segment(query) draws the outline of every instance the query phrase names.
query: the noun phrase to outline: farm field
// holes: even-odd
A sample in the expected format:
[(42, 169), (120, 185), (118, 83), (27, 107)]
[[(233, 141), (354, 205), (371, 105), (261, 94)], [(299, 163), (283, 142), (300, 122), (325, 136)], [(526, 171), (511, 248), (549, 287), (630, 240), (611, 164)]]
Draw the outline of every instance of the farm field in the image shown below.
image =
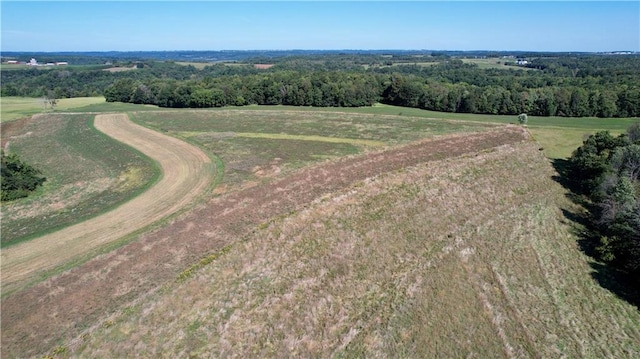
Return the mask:
[(204, 62), (188, 62), (181, 61), (175, 63), (177, 64), (185, 66), (193, 66), (197, 69), (201, 70), (208, 66), (212, 65), (214, 63)]
[[(11, 255), (12, 260), (5, 260), (4, 295), (26, 284), (25, 278), (33, 279), (36, 272), (41, 275), (69, 267), (65, 263), (73, 258), (96, 250), (97, 246), (118, 239), (116, 235), (96, 241), (97, 245), (89, 246), (84, 250), (67, 250), (65, 254), (46, 259), (52, 249), (41, 245), (41, 241), (52, 241), (52, 235), (72, 240), (66, 230), (37, 239), (33, 238), (98, 215), (140, 193), (152, 184), (155, 172), (149, 163), (132, 165), (128, 148), (115, 146), (102, 134), (92, 129), (89, 123), (91, 115), (51, 115), (33, 118), (29, 121), (7, 123), (4, 135), (11, 148), (42, 169), (51, 177), (39, 195), (6, 204), (3, 210), (3, 248), (27, 241), (19, 250), (32, 257), (14, 255), (19, 249), (6, 249), (5, 256)], [(215, 159), (218, 175), (216, 193), (220, 194), (232, 188), (246, 186), (280, 176), (315, 162), (355, 154), (384, 146), (447, 133), (480, 131), (495, 127), (487, 124), (447, 123), (422, 119), (414, 121), (356, 114), (346, 117), (342, 114), (312, 113), (293, 113), (282, 111), (247, 112), (235, 111), (138, 111), (130, 113), (132, 117), (148, 126), (197, 144)], [(95, 226), (93, 222), (77, 224), (74, 230)], [(100, 159), (108, 152), (107, 163), (112, 167), (102, 168)], [(26, 266), (18, 274), (8, 270), (18, 266)], [(346, 137), (333, 137), (337, 132)], [(122, 207), (135, 206), (135, 201)], [(92, 231), (97, 236), (101, 231), (97, 229)], [(32, 262), (32, 266), (27, 266), (27, 258)], [(142, 196), (156, 196), (146, 193)], [(35, 257), (42, 258), (36, 263)]]
[[(608, 131), (616, 135), (622, 133), (634, 123), (640, 122), (640, 118), (599, 118), (591, 117), (577, 118), (529, 116), (527, 127), (534, 137), (541, 145), (548, 158), (559, 159), (569, 157), (574, 149), (581, 145), (583, 140), (589, 135), (599, 131)], [(342, 108), (337, 111), (347, 113), (356, 113), (423, 118), (435, 120), (452, 120), (460, 122), (472, 122), (490, 124), (509, 124), (517, 123), (517, 116), (468, 114), (460, 113), (447, 113), (379, 104), (371, 107), (351, 108)], [(285, 106), (276, 106), (289, 111), (306, 111), (308, 108)], [(242, 109), (261, 110), (264, 106), (247, 106)], [(317, 108), (312, 111), (319, 111), (336, 112), (335, 109)]]
[[(599, 286), (591, 277), (592, 266), (578, 248), (572, 225), (562, 216), (562, 210), (573, 211), (547, 160), (516, 126), (469, 134), (448, 135), (311, 166), (287, 176), (213, 198), (168, 226), (143, 235), (137, 241), (4, 300), (3, 316), (22, 320), (3, 324), (3, 354), (57, 353), (64, 356), (198, 355), (279, 357), (291, 353), (302, 356), (456, 357), (460, 356), (521, 357), (634, 357), (639, 353), (640, 315), (635, 308)], [(54, 300), (31, 306), (20, 305), (47, 296), (52, 287), (57, 289)], [(26, 342), (22, 333), (37, 325), (41, 329)], [(48, 319), (47, 312), (57, 313), (54, 323)], [(107, 267), (110, 275), (99, 275)]]
[[(544, 150), (545, 154), (551, 158), (565, 158), (571, 155), (572, 151), (580, 145), (586, 136), (601, 130), (607, 130), (614, 134), (619, 134), (623, 132), (632, 124), (640, 121), (640, 118), (578, 118), (529, 116), (528, 128)], [(400, 116), (447, 120), (465, 121), (498, 124), (517, 123), (517, 116), (466, 114), (462, 113), (446, 113), (380, 104), (371, 107), (351, 108), (319, 108), (284, 106), (247, 106), (235, 108), (195, 110), (209, 112), (232, 110), (254, 111), (273, 110), (279, 111), (296, 112), (361, 113), (363, 114)], [(120, 112), (159, 111), (171, 113), (180, 112), (184, 110), (160, 108), (149, 105), (139, 105), (124, 103), (106, 103), (102, 97), (95, 98), (61, 99), (61, 103), (55, 111), (79, 112)], [(11, 97), (2, 97), (2, 121), (23, 117), (42, 112), (41, 104), (38, 99)]]
[(67, 111), (76, 108), (94, 104), (104, 103), (105, 101), (104, 97), (87, 97), (63, 99), (59, 99), (54, 111), (43, 108), (43, 103), (41, 98), (13, 97), (2, 96), (0, 99), (0, 116), (1, 122), (9, 121), (29, 116), (40, 113), (49, 113), (57, 111)]
[[(293, 117), (293, 112), (316, 113), (332, 113), (334, 117), (338, 114), (355, 114), (386, 115), (385, 119), (393, 119), (394, 125), (402, 123), (404, 127), (396, 131), (405, 131), (404, 134), (411, 136), (411, 123), (416, 123), (418, 133), (425, 134), (419, 130), (420, 119), (426, 120), (433, 125), (442, 127), (446, 127), (453, 123), (456, 126), (474, 126), (468, 122), (489, 126), (500, 124), (510, 124), (517, 123), (517, 116), (464, 114), (460, 113), (446, 113), (380, 104), (370, 107), (332, 109), (334, 108), (317, 108), (286, 106), (249, 106), (234, 108), (234, 110), (263, 112), (269, 110), (290, 113), (286, 116)], [(589, 135), (599, 131), (609, 131), (615, 135), (621, 134), (630, 126), (635, 123), (640, 122), (640, 118), (577, 118), (529, 116), (527, 127), (548, 157), (552, 159), (563, 159), (569, 157), (574, 149), (580, 146), (585, 138)], [(162, 116), (171, 118), (170, 113), (177, 111), (175, 110), (162, 109), (166, 114)], [(228, 110), (222, 109), (204, 110), (212, 113)], [(391, 137), (391, 142), (403, 137)], [(143, 109), (147, 111), (153, 111), (152, 107)], [(146, 125), (158, 127), (152, 123), (147, 123)], [(382, 132), (379, 136), (388, 134)], [(196, 114), (200, 110), (195, 110)]]
[(350, 114), (313, 111), (300, 112), (277, 109), (263, 108), (259, 111), (246, 111), (242, 109), (201, 111), (153, 111), (132, 113), (132, 118), (144, 126), (190, 141), (220, 158), (225, 167), (225, 173), (220, 190), (226, 187), (261, 181), (269, 177), (280, 176), (315, 162), (369, 151), (381, 147), (404, 143), (443, 134), (475, 132), (495, 128), (493, 124), (444, 122), (431, 120), (361, 114)]
[[(114, 245), (97, 257), (65, 265), (23, 286), (6, 287), (7, 270), (3, 248), (2, 355), (117, 356), (172, 354), (178, 356), (210, 354), (273, 357), (295, 352), (300, 356), (516, 357), (634, 357), (638, 352), (640, 319), (636, 308), (599, 286), (591, 275), (596, 267), (578, 248), (575, 230), (563, 214), (578, 210), (567, 199), (540, 147), (561, 157), (572, 148), (571, 141), (601, 128), (621, 132), (637, 119), (589, 119), (529, 118), (529, 131), (540, 144), (530, 141), (520, 126), (507, 126), (516, 116), (488, 116), (439, 113), (381, 105), (368, 108), (315, 109), (278, 106), (256, 106), (202, 110), (176, 110), (129, 104), (95, 103), (72, 110), (78, 114), (46, 114), (46, 119), (91, 119), (89, 112), (125, 111), (134, 122), (199, 147), (216, 166), (209, 179), (216, 184), (211, 195), (187, 211)], [(30, 131), (14, 128), (15, 136)]]

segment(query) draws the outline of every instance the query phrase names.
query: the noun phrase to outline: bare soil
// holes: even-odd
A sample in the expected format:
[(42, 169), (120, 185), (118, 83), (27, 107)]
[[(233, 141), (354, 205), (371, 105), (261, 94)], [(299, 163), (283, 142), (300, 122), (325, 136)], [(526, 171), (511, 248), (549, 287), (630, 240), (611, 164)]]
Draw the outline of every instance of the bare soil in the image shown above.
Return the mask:
[(47, 352), (58, 343), (71, 340), (113, 313), (135, 302), (137, 298), (156, 290), (168, 281), (175, 280), (180, 272), (202, 258), (244, 238), (260, 225), (280, 215), (300, 210), (316, 199), (377, 175), (420, 163), (484, 151), (502, 145), (516, 143), (529, 139), (526, 131), (513, 125), (495, 130), (467, 135), (456, 135), (416, 142), (408, 145), (325, 163), (301, 170), (284, 178), (276, 179), (213, 198), (164, 227), (142, 235), (136, 240), (116, 250), (93, 259), (82, 265), (8, 297), (2, 301), (2, 356), (33, 356)]

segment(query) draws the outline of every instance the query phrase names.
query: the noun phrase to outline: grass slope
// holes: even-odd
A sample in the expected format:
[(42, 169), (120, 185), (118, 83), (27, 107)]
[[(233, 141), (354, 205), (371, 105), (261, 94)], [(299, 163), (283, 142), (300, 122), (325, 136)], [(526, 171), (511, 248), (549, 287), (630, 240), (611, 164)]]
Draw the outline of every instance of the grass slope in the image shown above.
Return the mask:
[(103, 103), (105, 103), (104, 97), (89, 97), (71, 98), (59, 99), (54, 111), (48, 109), (44, 109), (42, 98), (14, 97), (0, 97), (0, 121), (3, 122), (25, 117), (40, 113), (46, 113), (68, 111), (76, 108)]
[[(175, 118), (180, 118), (182, 113), (199, 112), (210, 112), (235, 110), (246, 111), (255, 111), (274, 110), (282, 112), (305, 112), (344, 113), (353, 113), (413, 117), (446, 120), (468, 121), (472, 122), (502, 124), (517, 122), (517, 116), (464, 114), (460, 113), (447, 113), (379, 104), (371, 107), (353, 108), (320, 108), (281, 106), (249, 106), (234, 108), (196, 110), (172, 109), (159, 108), (155, 106), (117, 103), (105, 103), (103, 97), (91, 97), (93, 98), (61, 99), (55, 111), (86, 112), (130, 112), (147, 111), (173, 113)], [(603, 130), (608, 130), (615, 134), (623, 133), (632, 123), (640, 122), (640, 118), (611, 118), (607, 119), (597, 118), (578, 118), (529, 116), (529, 128), (536, 139), (543, 147), (546, 155), (551, 158), (565, 158), (571, 155), (572, 151), (579, 146), (587, 135)], [(0, 98), (2, 111), (2, 122), (43, 112), (41, 99), (13, 97)], [(512, 68), (511, 66), (499, 65), (493, 63), (495, 59), (465, 59), (465, 61), (480, 63), (503, 68)], [(245, 130), (240, 132), (254, 132)]]
[(74, 115), (46, 114), (11, 125), (21, 125), (8, 133), (3, 131), (3, 143), (8, 142), (8, 149), (19, 154), (27, 162), (42, 170), (47, 179), (43, 187), (29, 197), (2, 204), (2, 247), (20, 242), (41, 234), (79, 222), (104, 212), (142, 192), (158, 178), (159, 170), (153, 161), (135, 150), (112, 139), (98, 131), (92, 125), (93, 115), (82, 114)]
[[(570, 156), (573, 150), (581, 145), (583, 140), (590, 134), (606, 130), (614, 134), (621, 134), (630, 126), (635, 123), (640, 122), (640, 118), (597, 118), (593, 117), (577, 118), (529, 116), (528, 127), (535, 138), (542, 146), (548, 158), (565, 158)], [(312, 109), (316, 111), (338, 111), (348, 113), (356, 113), (423, 118), (434, 120), (450, 120), (480, 123), (502, 124), (517, 123), (517, 116), (497, 115), (487, 115), (439, 112), (380, 104), (370, 107), (334, 109), (322, 108)], [(297, 107), (288, 107), (282, 106), (282, 108), (292, 111), (304, 111), (309, 109)], [(260, 109), (264, 107), (250, 106), (246, 108)]]
[(570, 205), (561, 186), (552, 180), (554, 171), (532, 142), (452, 159), (428, 163), (372, 178), (317, 200), (304, 210), (266, 224), (210, 260), (190, 278), (179, 280), (90, 330), (63, 348), (65, 355), (94, 357), (163, 356), (270, 357), (540, 357), (631, 358), (640, 355), (640, 312), (601, 287), (592, 279), (589, 262), (577, 247), (571, 226), (564, 220), (560, 209)]
[(175, 132), (216, 132), (249, 133), (276, 134), (330, 137), (357, 140), (379, 141), (388, 144), (404, 143), (426, 137), (450, 133), (473, 132), (494, 127), (493, 124), (473, 122), (453, 122), (427, 118), (398, 116), (397, 113), (390, 116), (384, 113), (365, 113), (372, 108), (362, 108), (362, 113), (343, 112), (342, 109), (330, 111), (325, 109), (283, 106), (250, 106), (245, 108), (201, 110), (163, 111), (148, 111), (135, 114), (135, 119), (140, 123), (160, 131)]
[(288, 108), (260, 107), (260, 111), (245, 108), (229, 109), (167, 111), (146, 111), (136, 112), (131, 115), (138, 123), (165, 133), (189, 140), (209, 152), (221, 158), (225, 165), (225, 174), (219, 191), (228, 186), (233, 186), (249, 181), (261, 181), (266, 177), (281, 176), (315, 162), (368, 151), (380, 146), (391, 145), (444, 134), (477, 132), (493, 128), (493, 124), (465, 122), (456, 122), (419, 118), (365, 114), (305, 110), (292, 111)]
[[(344, 120), (348, 120), (348, 116), (353, 114), (370, 115), (380, 121), (388, 121), (390, 132), (390, 138), (413, 126), (416, 135), (424, 134), (422, 126), (439, 124), (444, 128), (451, 125), (453, 120), (459, 127), (467, 122), (467, 126), (481, 125), (517, 123), (517, 116), (497, 115), (485, 115), (458, 113), (448, 113), (401, 107), (382, 104), (377, 104), (371, 107), (349, 108), (320, 108), (285, 106), (248, 106), (235, 108), (243, 113), (251, 111), (258, 112), (272, 111), (283, 113), (288, 113), (287, 117), (294, 116), (295, 112), (301, 113), (301, 119), (305, 117), (304, 113), (326, 113), (328, 117), (337, 117), (341, 114)], [(528, 127), (532, 134), (544, 149), (545, 154), (550, 158), (564, 158), (569, 157), (574, 149), (580, 146), (585, 138), (598, 131), (609, 131), (613, 134), (623, 133), (628, 127), (635, 123), (640, 122), (640, 118), (578, 118), (529, 116)], [(164, 110), (169, 118), (172, 111), (174, 121), (181, 117), (175, 115), (175, 110)], [(206, 110), (212, 112), (228, 112), (230, 108)], [(234, 129), (239, 132), (248, 132), (248, 130)], [(405, 131), (405, 135), (411, 135), (411, 131)], [(166, 116), (162, 122), (168, 121)], [(336, 129), (344, 130), (340, 126)]]

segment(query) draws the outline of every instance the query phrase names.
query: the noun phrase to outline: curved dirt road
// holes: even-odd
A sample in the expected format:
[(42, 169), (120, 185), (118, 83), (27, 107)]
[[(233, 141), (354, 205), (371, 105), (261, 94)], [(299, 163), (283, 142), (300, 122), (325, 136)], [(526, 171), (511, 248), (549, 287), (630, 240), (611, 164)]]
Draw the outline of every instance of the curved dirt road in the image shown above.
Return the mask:
[(211, 162), (207, 155), (197, 147), (138, 125), (131, 122), (125, 114), (102, 114), (95, 117), (94, 125), (97, 129), (115, 139), (131, 146), (158, 162), (163, 175), (159, 182), (139, 196), (104, 214), (61, 230), (2, 250), (2, 286), (5, 291), (14, 289), (22, 282), (46, 270), (52, 269), (105, 244), (118, 239), (179, 210), (204, 191), (213, 180)]

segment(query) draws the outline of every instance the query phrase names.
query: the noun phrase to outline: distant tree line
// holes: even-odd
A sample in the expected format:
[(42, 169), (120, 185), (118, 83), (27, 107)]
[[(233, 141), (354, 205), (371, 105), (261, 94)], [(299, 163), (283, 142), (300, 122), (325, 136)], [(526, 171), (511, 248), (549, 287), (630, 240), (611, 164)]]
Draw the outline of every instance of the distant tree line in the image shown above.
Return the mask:
[(252, 104), (330, 107), (346, 107), (369, 106), (379, 101), (382, 85), (375, 76), (343, 72), (313, 72), (280, 71), (272, 73), (238, 76), (207, 77), (201, 80), (178, 81), (157, 79), (149, 81), (137, 81), (130, 79), (119, 80), (105, 90), (104, 94), (107, 101), (115, 101), (157, 105), (163, 107), (191, 107), (195, 108), (220, 107), (229, 105), (240, 106)]
[[(153, 104), (165, 107), (208, 107), (255, 104), (281, 104), (303, 106), (364, 106), (379, 102), (401, 106), (448, 112), (516, 115), (522, 113), (541, 116), (562, 116), (635, 117), (640, 115), (640, 56), (623, 56), (567, 55), (531, 59), (526, 68), (500, 69), (483, 69), (444, 54), (419, 58), (421, 65), (411, 62), (415, 57), (407, 53), (392, 57), (375, 54), (298, 55), (278, 58), (255, 57), (238, 64), (213, 64), (200, 69), (171, 62), (139, 61), (136, 71), (108, 72), (101, 69), (32, 69), (1, 71), (1, 94), (5, 96), (22, 96), (41, 97), (51, 90), (57, 98), (104, 95), (107, 101)], [(251, 64), (265, 61), (275, 65), (268, 69), (256, 69)]]
[[(411, 75), (392, 74), (389, 85), (383, 90), (381, 102), (400, 106), (413, 107), (437, 111), (505, 115), (524, 113), (540, 116), (587, 117), (640, 117), (640, 87), (627, 85), (609, 86), (602, 85), (598, 86), (558, 85), (537, 87), (488, 85), (482, 86), (461, 82), (440, 82)], [(519, 80), (514, 79), (513, 84)]]
[(439, 82), (410, 75), (393, 74), (389, 76), (377, 74), (340, 72), (303, 72), (283, 70), (257, 75), (209, 77), (201, 80), (178, 81), (167, 79), (140, 80), (126, 79), (118, 80), (104, 91), (106, 101), (113, 101), (152, 104), (164, 107), (217, 107), (231, 105), (240, 106), (249, 104), (272, 105), (317, 106), (321, 107), (332, 106), (350, 107), (371, 105), (377, 102), (444, 112), (454, 112), (505, 115), (516, 115), (522, 113), (539, 116), (598, 117), (640, 117), (640, 87), (634, 88), (622, 85), (614, 88), (602, 86), (593, 90), (577, 86), (548, 86), (537, 88), (508, 89), (497, 85), (479, 86), (466, 83)]
[(586, 197), (591, 205), (588, 220), (588, 237), (601, 260), (629, 274), (635, 278), (640, 289), (640, 236), (640, 124), (635, 124), (629, 128), (626, 134), (615, 137), (607, 132), (599, 132), (591, 136), (574, 152), (569, 161), (568, 175), (573, 185), (574, 191)]

